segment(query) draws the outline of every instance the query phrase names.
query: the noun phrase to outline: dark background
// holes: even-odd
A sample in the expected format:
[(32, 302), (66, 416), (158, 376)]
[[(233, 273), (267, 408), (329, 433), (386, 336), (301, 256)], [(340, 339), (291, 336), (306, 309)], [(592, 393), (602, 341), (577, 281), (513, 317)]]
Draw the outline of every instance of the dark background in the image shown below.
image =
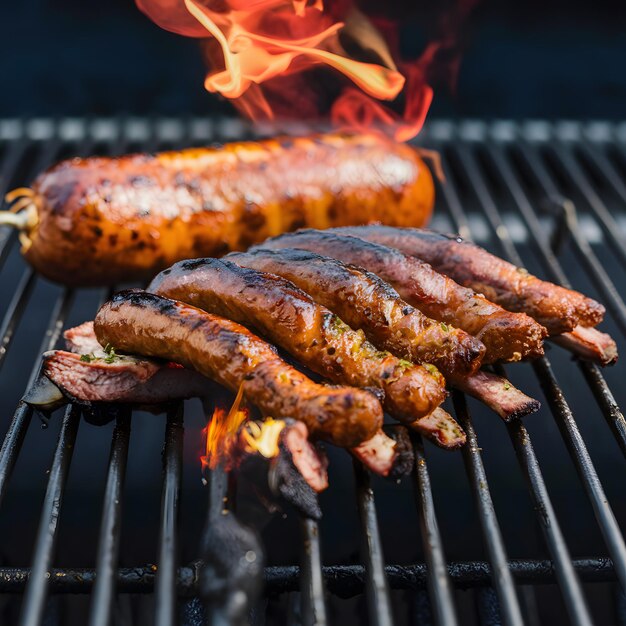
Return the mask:
[[(230, 105), (203, 91), (202, 84), (204, 69), (195, 41), (162, 31), (137, 10), (132, 0), (110, 0), (106, 2), (71, 0), (33, 0), (21, 2), (0, 2), (0, 86), (0, 116), (145, 114), (156, 113), (168, 114), (232, 112)], [(468, 46), (462, 66), (456, 95), (438, 92), (431, 114), (437, 116), (612, 118), (622, 118), (626, 109), (626, 3), (615, 0), (599, 0), (592, 2), (482, 2), (467, 32)], [(428, 2), (414, 3), (425, 16), (430, 12)], [(421, 42), (424, 32), (417, 28), (409, 36)]]

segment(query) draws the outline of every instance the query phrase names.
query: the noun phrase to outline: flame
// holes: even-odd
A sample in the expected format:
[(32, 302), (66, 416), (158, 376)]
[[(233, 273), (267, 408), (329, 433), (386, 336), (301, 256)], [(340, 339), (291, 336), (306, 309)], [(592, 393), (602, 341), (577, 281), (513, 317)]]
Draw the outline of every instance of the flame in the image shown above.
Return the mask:
[(280, 434), (285, 426), (285, 422), (281, 420), (275, 420), (270, 417), (263, 421), (249, 421), (248, 410), (240, 408), (244, 388), (240, 387), (239, 391), (227, 415), (224, 409), (216, 408), (211, 418), (203, 432), (205, 439), (205, 454), (200, 458), (202, 470), (213, 469), (222, 463), (226, 470), (231, 470), (237, 465), (242, 453), (252, 454), (257, 453), (268, 459), (276, 457), (279, 453), (279, 442)]
[[(242, 113), (254, 121), (271, 121), (283, 117), (319, 117), (322, 96), (311, 82), (308, 70), (320, 68), (332, 69), (346, 83), (326, 108), (334, 125), (349, 130), (381, 128), (399, 140), (409, 140), (421, 130), (433, 98), (433, 90), (429, 83), (429, 71), (438, 53), (454, 51), (456, 40), (447, 33), (440, 41), (430, 44), (419, 58), (411, 63), (401, 63), (390, 50), (390, 39), (397, 40), (398, 23), (375, 21), (356, 8), (352, 0), (206, 0), (135, 0), (140, 9), (163, 28), (187, 36), (200, 38), (210, 68), (203, 85), (210, 92), (229, 98)], [(400, 114), (380, 102), (404, 101), (403, 110)], [(459, 0), (464, 15), (477, 0)], [(450, 73), (455, 73), (459, 66), (453, 66), (454, 54), (449, 56)]]
[(243, 437), (246, 443), (246, 452), (256, 452), (269, 459), (278, 456), (279, 452), (279, 442), (280, 434), (285, 426), (285, 422), (281, 420), (275, 420), (271, 417), (262, 422), (248, 422), (245, 426), (242, 432)]
[(202, 469), (214, 469), (223, 461), (229, 468), (235, 461), (235, 454), (238, 442), (240, 428), (248, 418), (248, 412), (244, 409), (239, 410), (243, 394), (243, 387), (241, 386), (227, 415), (222, 408), (216, 408), (212, 417), (203, 431), (205, 438), (205, 455), (200, 458)]

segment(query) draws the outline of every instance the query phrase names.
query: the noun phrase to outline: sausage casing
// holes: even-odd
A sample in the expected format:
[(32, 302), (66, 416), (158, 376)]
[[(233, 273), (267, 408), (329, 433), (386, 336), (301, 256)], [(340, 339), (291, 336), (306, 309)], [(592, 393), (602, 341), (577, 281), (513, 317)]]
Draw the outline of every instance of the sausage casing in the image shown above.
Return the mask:
[(361, 328), (372, 343), (402, 358), (416, 362), (433, 364), (447, 377), (464, 377), (473, 373), (479, 368), (485, 349), (484, 345), (474, 337), (462, 330), (451, 327), (443, 328), (440, 322), (430, 319), (403, 300), (391, 286), (372, 273), (329, 257), (298, 249), (267, 250), (259, 248), (247, 253), (232, 253), (226, 258), (240, 265), (275, 274), (291, 281), (317, 301), (334, 312), (353, 328)]
[(235, 322), (217, 317), (188, 305), (151, 294), (132, 291), (119, 293), (101, 307), (94, 322), (96, 336), (102, 345), (109, 344), (119, 351), (171, 360), (193, 369), (236, 392), (242, 384), (245, 397), (265, 414), (275, 417), (293, 417), (304, 422), (312, 434), (342, 446), (352, 447), (370, 438), (381, 428), (383, 410), (374, 395), (364, 390), (345, 387), (331, 387), (318, 384), (282, 360), (271, 346)]
[(37, 177), (32, 186), (31, 216), (25, 220), (22, 251), (29, 262), (46, 277), (65, 284), (79, 286), (116, 284), (121, 281), (149, 280), (159, 271), (182, 259), (222, 255), (229, 251), (243, 249), (270, 236), (308, 226), (317, 228), (378, 222), (401, 226), (422, 226), (428, 221), (433, 207), (434, 185), (428, 168), (412, 148), (375, 135), (329, 135), (235, 143), (218, 147), (190, 149), (153, 155), (137, 154), (114, 158), (92, 158), (65, 160)]
[(433, 266), (435, 270), (448, 276), (457, 282), (479, 293), (508, 310), (526, 313), (545, 327), (552, 336), (571, 331), (577, 326), (594, 327), (602, 321), (605, 310), (601, 304), (578, 292), (540, 279), (525, 270), (493, 255), (475, 244), (427, 230), (408, 228), (377, 226), (343, 228), (337, 231), (398, 249), (404, 253), (417, 257)]
[(293, 284), (275, 275), (241, 267), (227, 260), (207, 258), (180, 262), (159, 274), (148, 287), (148, 291), (188, 303), (213, 313), (249, 325), (311, 369), (335, 382), (362, 387), (376, 387), (385, 391), (384, 405), (395, 418), (410, 422), (430, 413), (446, 398), (443, 378), (434, 367), (432, 372), (421, 366), (399, 359), (388, 352), (380, 351), (367, 341), (363, 332), (353, 330), (327, 308), (317, 303)]
[(469, 289), (458, 284), (448, 277), (438, 273), (428, 264), (399, 250), (328, 230), (322, 231), (309, 229), (282, 235), (264, 242), (260, 247), (271, 249), (286, 248), (299, 248), (311, 251), (362, 267), (376, 274), (395, 288), (401, 297), (429, 317), (464, 330), (479, 339), (486, 347), (483, 363), (492, 363), (496, 361), (518, 361), (524, 358), (533, 358), (543, 355), (543, 340), (547, 333), (545, 329), (526, 314), (509, 312)]

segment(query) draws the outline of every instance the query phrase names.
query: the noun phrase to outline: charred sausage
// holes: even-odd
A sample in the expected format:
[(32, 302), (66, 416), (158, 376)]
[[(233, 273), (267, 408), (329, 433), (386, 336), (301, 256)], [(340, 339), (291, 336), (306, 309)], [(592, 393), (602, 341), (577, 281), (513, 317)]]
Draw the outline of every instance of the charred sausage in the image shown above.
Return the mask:
[(353, 328), (361, 328), (373, 344), (402, 358), (419, 363), (432, 363), (447, 377), (463, 377), (473, 373), (479, 368), (485, 348), (481, 342), (464, 331), (454, 328), (444, 330), (439, 322), (429, 318), (403, 300), (393, 288), (376, 275), (353, 265), (345, 264), (336, 259), (299, 249), (268, 250), (257, 249), (248, 253), (232, 253), (225, 258), (239, 265), (282, 276), (310, 295), (315, 301), (330, 309)]
[(399, 226), (423, 226), (428, 220), (433, 208), (434, 188), (430, 171), (412, 148), (376, 135), (328, 135), (227, 144), (221, 147), (199, 148), (153, 155), (138, 154), (114, 158), (93, 158), (65, 160), (39, 176), (30, 189), (18, 189), (8, 196), (18, 213), (0, 214), (0, 222), (20, 227), (23, 255), (42, 275), (61, 283), (78, 286), (107, 285), (123, 281), (146, 280), (178, 260), (206, 256), (218, 256), (287, 231), (306, 226), (322, 228), (380, 221)]
[(235, 322), (217, 317), (191, 306), (152, 294), (132, 291), (119, 293), (101, 307), (94, 322), (96, 336), (102, 345), (109, 344), (119, 351), (171, 360), (193, 369), (234, 391), (242, 385), (245, 397), (265, 414), (275, 417), (294, 417), (304, 422), (314, 436), (322, 437), (338, 445), (351, 447), (369, 439), (379, 430), (382, 423), (382, 410), (376, 397), (364, 390), (345, 387), (330, 387), (317, 384), (282, 360), (271, 346)]
[(526, 313), (546, 328), (551, 336), (571, 331), (577, 326), (594, 327), (602, 321), (605, 310), (601, 304), (576, 291), (564, 288), (553, 283), (541, 280), (527, 271), (491, 254), (479, 246), (456, 237), (452, 237), (425, 230), (410, 228), (397, 228), (377, 225), (373, 226), (340, 228), (336, 232), (355, 236), (365, 240), (395, 248), (406, 254), (416, 257), (430, 264), (435, 270), (448, 276), (458, 283), (479, 293), (508, 310)]
[[(258, 249), (247, 253), (232, 253), (225, 258), (240, 265), (276, 274), (291, 281), (321, 304), (325, 305), (354, 328), (362, 328), (370, 341), (379, 348), (386, 349), (398, 357), (420, 363), (431, 363), (437, 366), (451, 384), (482, 401), (507, 421), (538, 410), (540, 404), (516, 388), (507, 380), (488, 372), (476, 372), (485, 349), (483, 344), (466, 332), (454, 328), (442, 329), (441, 324), (430, 319), (404, 301), (392, 287), (370, 272), (334, 259), (307, 251), (289, 248), (277, 250)], [(419, 425), (423, 431), (429, 423), (438, 427), (440, 444), (446, 429), (440, 427), (442, 420), (433, 418), (420, 420)]]
[(546, 330), (526, 314), (509, 312), (434, 270), (430, 265), (416, 258), (404, 254), (398, 250), (346, 235), (310, 229), (282, 235), (265, 242), (258, 247), (269, 249), (288, 248), (299, 248), (311, 251), (362, 267), (376, 274), (395, 288), (402, 298), (430, 317), (442, 322), (444, 330), (452, 326), (462, 329), (479, 339), (487, 347), (483, 363), (492, 363), (496, 361), (518, 361), (525, 358), (534, 358), (543, 355), (543, 340), (546, 335)]
[(148, 291), (171, 298), (183, 301), (218, 315), (249, 325), (311, 369), (333, 381), (363, 387), (375, 387), (385, 390), (384, 405), (395, 418), (412, 423), (418, 418), (431, 413), (445, 398), (444, 379), (434, 367), (432, 372), (421, 366), (396, 358), (388, 352), (380, 351), (367, 341), (363, 331), (354, 331), (336, 315), (315, 301), (291, 283), (275, 275), (240, 267), (231, 261), (209, 258), (180, 262), (159, 274), (148, 287)]

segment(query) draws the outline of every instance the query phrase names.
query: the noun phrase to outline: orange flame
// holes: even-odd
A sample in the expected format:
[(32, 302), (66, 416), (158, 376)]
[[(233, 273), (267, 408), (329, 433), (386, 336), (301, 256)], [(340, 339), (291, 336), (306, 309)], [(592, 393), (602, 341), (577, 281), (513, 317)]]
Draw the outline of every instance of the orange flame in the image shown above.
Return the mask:
[[(202, 38), (204, 51), (211, 68), (205, 79), (205, 89), (233, 100), (239, 110), (254, 121), (271, 121), (279, 117), (277, 110), (284, 104), (298, 116), (311, 115), (320, 108), (317, 102), (301, 105), (301, 99), (316, 99), (315, 90), (302, 75), (306, 70), (321, 67), (330, 68), (349, 81), (330, 107), (330, 116), (335, 125), (355, 131), (379, 127), (401, 140), (411, 139), (421, 129), (433, 98), (433, 91), (428, 82), (427, 72), (441, 44), (431, 44), (417, 61), (410, 64), (397, 63), (390, 52), (387, 41), (371, 20), (354, 6), (353, 0), (275, 0), (136, 0), (140, 9), (163, 28), (188, 36)], [(379, 101), (392, 101), (404, 96), (404, 111), (400, 114), (382, 105)], [(444, 47), (448, 50), (452, 47), (448, 38)], [(344, 47), (349, 42), (352, 57)], [(470, 5), (476, 0), (459, 0)]]
[(221, 408), (216, 408), (209, 422), (203, 431), (205, 438), (205, 454), (200, 458), (202, 470), (213, 469), (222, 463), (226, 470), (234, 469), (239, 461), (242, 453), (257, 453), (268, 459), (276, 457), (279, 453), (279, 440), (280, 434), (285, 425), (285, 421), (268, 418), (264, 421), (248, 421), (248, 410), (240, 408), (244, 389), (241, 386), (228, 414)]
[(235, 457), (238, 441), (240, 428), (248, 418), (248, 412), (244, 409), (240, 410), (240, 406), (243, 395), (243, 388), (241, 387), (227, 415), (221, 407), (215, 409), (212, 417), (203, 431), (205, 438), (205, 455), (200, 458), (203, 471), (207, 468), (214, 469), (223, 462), (230, 467), (225, 468), (229, 470), (232, 463), (236, 462)]

